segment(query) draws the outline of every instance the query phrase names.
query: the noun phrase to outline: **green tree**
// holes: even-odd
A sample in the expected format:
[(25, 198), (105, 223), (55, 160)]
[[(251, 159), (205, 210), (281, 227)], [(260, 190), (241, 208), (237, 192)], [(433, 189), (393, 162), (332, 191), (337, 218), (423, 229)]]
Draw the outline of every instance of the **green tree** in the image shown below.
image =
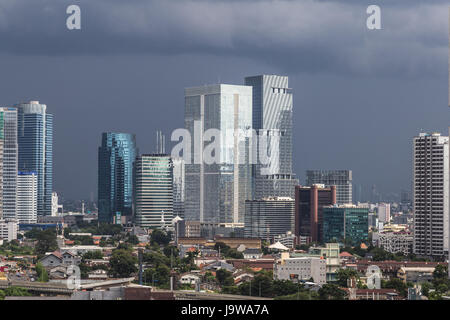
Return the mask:
[(0, 290), (0, 300), (2, 300), (7, 296), (31, 296), (31, 293), (27, 292), (29, 291), (23, 288), (13, 286), (6, 289)]
[(225, 257), (235, 259), (242, 259), (244, 258), (243, 254), (235, 249), (228, 249), (224, 254)]
[(408, 288), (406, 284), (400, 279), (396, 278), (392, 278), (391, 280), (385, 281), (382, 280), (381, 283), (382, 288), (386, 288), (395, 289), (398, 293), (404, 297), (408, 296), (407, 295), (407, 290)]
[(178, 257), (179, 255), (179, 250), (178, 248), (174, 246), (169, 245), (164, 247), (163, 252), (166, 257), (171, 258), (171, 256), (174, 257)]
[(231, 294), (236, 295), (240, 294), (239, 287), (235, 286), (237, 285), (233, 285), (231, 286), (224, 286), (222, 289), (222, 293), (227, 294)]
[(56, 239), (56, 234), (55, 229), (47, 229), (43, 231), (42, 231), (38, 234), (37, 235), (37, 242), (36, 247), (35, 249), (37, 254), (42, 256), (43, 255), (47, 252), (52, 252), (58, 249), (58, 245)]
[(250, 281), (248, 281), (240, 285), (239, 288), (242, 295), (246, 295), (266, 297), (273, 297), (274, 295), (273, 286), (273, 282), (272, 277), (265, 273), (259, 273)]
[(430, 290), (432, 287), (431, 283), (425, 282), (421, 284), (421, 291), (422, 295), (423, 295), (428, 297)]
[(152, 231), (151, 236), (151, 244), (156, 243), (159, 245), (167, 246), (171, 240), (171, 234), (170, 232), (166, 233), (165, 231), (158, 229), (156, 229)]
[(233, 286), (234, 284), (234, 279), (232, 273), (224, 269), (220, 269), (216, 271), (216, 278), (220, 285), (223, 286)]
[(46, 270), (40, 262), (38, 262), (35, 267), (39, 283), (40, 282), (48, 282), (48, 274)]
[(85, 260), (97, 259), (101, 259), (103, 258), (103, 254), (101, 250), (97, 250), (93, 251), (89, 251), (85, 253), (82, 257)]
[(348, 280), (352, 278), (354, 278), (357, 280), (359, 279), (359, 275), (357, 271), (356, 270), (347, 268), (348, 269), (338, 269), (337, 272), (337, 284), (342, 287), (348, 287)]
[(303, 285), (287, 280), (274, 280), (272, 285), (272, 289), (274, 296), (284, 296), (292, 294), (297, 292), (303, 289)]
[(137, 236), (135, 235), (129, 235), (127, 239), (127, 242), (133, 245), (135, 245), (139, 244), (139, 240)]
[(318, 293), (321, 300), (343, 300), (345, 299), (347, 295), (346, 291), (345, 291), (341, 289), (335, 284), (325, 284), (319, 289)]
[(137, 262), (137, 258), (128, 250), (122, 249), (114, 249), (110, 261), (110, 274), (114, 277), (123, 278), (130, 277), (132, 273), (137, 272), (137, 268), (136, 266)]

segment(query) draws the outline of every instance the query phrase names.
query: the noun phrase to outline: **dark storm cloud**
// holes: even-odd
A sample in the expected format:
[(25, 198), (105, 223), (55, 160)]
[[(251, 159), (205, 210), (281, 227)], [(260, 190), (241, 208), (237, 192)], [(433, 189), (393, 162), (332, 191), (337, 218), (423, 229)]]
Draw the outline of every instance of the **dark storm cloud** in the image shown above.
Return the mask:
[[(447, 60), (447, 31), (448, 10), (445, 1), (429, 3), (421, 1), (377, 1), (382, 10), (382, 30), (370, 31), (366, 28), (366, 8), (369, 1), (289, 1), (249, 0), (241, 1), (217, 0), (213, 1), (185, 0), (158, 1), (154, 0), (113, 1), (109, 0), (83, 1), (17, 0), (2, 0), (0, 6), (0, 51), (23, 55), (55, 55), (60, 56), (79, 55), (155, 54), (170, 55), (199, 53), (220, 56), (246, 57), (260, 60), (291, 72), (320, 72), (392, 75), (402, 76), (409, 75), (445, 74), (440, 65)], [(79, 4), (82, 12), (82, 31), (70, 31), (65, 28), (66, 8), (70, 4)]]
[[(390, 0), (306, 0), (210, 0), (0, 0), (0, 106), (6, 106), (26, 100), (38, 100), (46, 104), (55, 117), (54, 152), (54, 190), (67, 198), (76, 199), (96, 194), (97, 172), (97, 151), (102, 131), (135, 132), (141, 152), (153, 152), (154, 134), (159, 128), (169, 135), (173, 129), (183, 126), (184, 106), (183, 87), (219, 82), (241, 84), (245, 76), (260, 74), (287, 74), (294, 93), (294, 170), (304, 183), (304, 172), (308, 169), (353, 169), (355, 183), (369, 188), (374, 183), (383, 194), (411, 188), (412, 137), (422, 130), (448, 132), (447, 82), (448, 30), (448, 1)], [(366, 9), (369, 4), (380, 4), (382, 12), (382, 31), (366, 30)], [(66, 7), (72, 4), (80, 5), (82, 12), (82, 31), (66, 30)]]

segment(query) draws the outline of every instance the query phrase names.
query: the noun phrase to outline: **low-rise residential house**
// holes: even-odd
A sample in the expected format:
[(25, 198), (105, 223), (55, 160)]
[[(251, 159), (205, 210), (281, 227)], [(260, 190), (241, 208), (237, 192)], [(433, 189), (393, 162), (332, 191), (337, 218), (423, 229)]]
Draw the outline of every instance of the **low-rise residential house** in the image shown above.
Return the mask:
[(101, 259), (89, 259), (85, 260), (86, 265), (90, 267), (99, 266), (103, 265), (104, 266), (108, 266), (109, 264), (109, 260), (108, 258), (105, 258)]
[(207, 265), (211, 264), (212, 263), (221, 260), (217, 257), (199, 257), (201, 258), (196, 258), (194, 259), (194, 263), (197, 267), (202, 268)]
[(49, 268), (53, 268), (59, 266), (63, 266), (76, 265), (80, 264), (81, 260), (81, 258), (68, 251), (62, 252), (58, 251), (54, 251), (56, 252), (48, 253), (42, 258), (39, 261), (44, 267)]
[(398, 271), (397, 273), (397, 277), (406, 283), (407, 282), (418, 283), (427, 282), (431, 282), (433, 279), (433, 273), (435, 269), (435, 267), (401, 267)]
[(57, 266), (50, 269), (48, 273), (50, 279), (66, 279), (67, 277), (67, 267), (62, 265), (58, 266)]
[(100, 269), (96, 269), (98, 270), (95, 270), (88, 272), (88, 279), (93, 279), (104, 280), (108, 279), (108, 274), (106, 270)]
[(403, 298), (398, 293), (395, 289), (368, 289), (346, 288), (342, 288), (347, 292), (349, 300), (402, 300)]
[(254, 274), (245, 271), (239, 270), (238, 270), (233, 273), (233, 276), (235, 285), (239, 286), (241, 284), (245, 282), (250, 281), (254, 279)]
[(262, 257), (263, 255), (262, 251), (258, 249), (246, 248), (242, 253), (244, 257), (244, 259), (258, 259)]
[(351, 254), (346, 251), (344, 251), (339, 254), (341, 266), (343, 264), (348, 264), (355, 263), (356, 259), (356, 257), (355, 256)]
[(186, 284), (193, 285), (200, 282), (201, 279), (200, 276), (192, 273), (186, 273), (180, 276), (179, 282), (182, 284)]
[[(399, 269), (403, 267), (431, 267), (435, 268), (438, 265), (442, 265), (447, 266), (447, 262), (434, 262), (412, 261), (380, 261), (362, 260), (358, 260), (353, 264), (352, 264), (355, 269), (360, 273), (365, 274), (368, 267), (372, 265), (378, 266), (384, 277), (388, 278), (397, 277)], [(348, 268), (350, 264), (346, 264), (343, 268)]]
[(255, 271), (263, 270), (266, 271), (273, 271), (275, 259), (273, 257), (271, 258), (264, 258), (264, 256), (260, 259), (227, 259), (227, 262), (231, 264), (237, 269), (244, 269), (249, 268)]
[(215, 271), (220, 269), (224, 269), (228, 271), (233, 272), (235, 269), (232, 264), (226, 262), (222, 260), (218, 260), (206, 265), (201, 269), (206, 270), (213, 270)]

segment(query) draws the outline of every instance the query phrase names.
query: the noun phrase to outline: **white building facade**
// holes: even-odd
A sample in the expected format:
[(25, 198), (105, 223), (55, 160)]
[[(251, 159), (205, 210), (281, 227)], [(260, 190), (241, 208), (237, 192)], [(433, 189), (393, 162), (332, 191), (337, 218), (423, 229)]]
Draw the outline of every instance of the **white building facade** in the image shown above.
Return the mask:
[(449, 138), (438, 133), (429, 134), (421, 132), (419, 136), (414, 137), (413, 142), (413, 201), (414, 223), (414, 253), (419, 256), (438, 257), (442, 257), (448, 253), (449, 243)]
[(16, 220), (0, 220), (0, 240), (12, 241), (13, 240), (17, 239), (17, 237), (18, 225)]
[(37, 223), (37, 201), (38, 193), (37, 185), (38, 181), (36, 172), (25, 172), (19, 171), (17, 179), (17, 219), (19, 223)]
[(278, 280), (289, 280), (294, 282), (304, 280), (302, 281), (307, 281), (311, 278), (313, 278), (314, 282), (321, 285), (326, 284), (326, 260), (316, 257), (307, 257), (289, 258), (285, 258), (283, 257), (275, 263), (274, 268), (274, 278)]

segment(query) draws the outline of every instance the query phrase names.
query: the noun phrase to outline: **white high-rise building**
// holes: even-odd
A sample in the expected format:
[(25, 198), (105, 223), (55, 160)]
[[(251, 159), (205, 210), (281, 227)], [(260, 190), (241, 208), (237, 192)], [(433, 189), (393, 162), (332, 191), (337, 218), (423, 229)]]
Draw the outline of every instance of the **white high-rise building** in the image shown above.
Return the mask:
[(414, 252), (416, 255), (432, 257), (442, 257), (448, 252), (449, 244), (449, 138), (438, 133), (429, 134), (421, 132), (419, 136), (414, 137), (413, 142), (413, 199), (414, 221)]
[(184, 212), (185, 190), (185, 164), (183, 158), (172, 158), (173, 164), (173, 215), (178, 217), (184, 218)]
[(386, 203), (381, 203), (379, 204), (378, 205), (378, 221), (384, 223), (382, 224), (386, 224), (390, 222), (390, 204)]
[(18, 153), (17, 130), (17, 109), (13, 108), (4, 107), (0, 108), (0, 112), (2, 120), (2, 140), (3, 144), (2, 153), (2, 170), (1, 175), (3, 180), (1, 197), (3, 216), (4, 219), (16, 219), (16, 194), (18, 165)]
[(185, 165), (185, 220), (213, 223), (244, 223), (245, 201), (252, 198), (252, 185), (251, 166), (249, 158), (253, 153), (249, 151), (252, 134), (252, 86), (218, 84), (184, 89), (185, 91), (185, 128), (189, 131), (191, 138), (191, 149), (184, 151), (191, 155)]
[(17, 218), (19, 223), (37, 223), (37, 196), (38, 190), (37, 185), (38, 181), (36, 172), (23, 172), (19, 171), (17, 181)]
[(266, 147), (258, 145), (258, 154), (271, 154), (272, 160), (269, 165), (257, 164), (253, 166), (253, 189), (254, 199), (258, 200), (267, 197), (295, 197), (295, 187), (299, 182), (292, 170), (292, 165), (293, 159), (292, 155), (293, 103), (293, 96), (287, 76), (273, 75), (259, 75), (245, 78), (245, 85), (252, 86), (253, 90), (252, 109), (252, 121), (253, 129), (261, 135), (266, 136), (268, 141)]

